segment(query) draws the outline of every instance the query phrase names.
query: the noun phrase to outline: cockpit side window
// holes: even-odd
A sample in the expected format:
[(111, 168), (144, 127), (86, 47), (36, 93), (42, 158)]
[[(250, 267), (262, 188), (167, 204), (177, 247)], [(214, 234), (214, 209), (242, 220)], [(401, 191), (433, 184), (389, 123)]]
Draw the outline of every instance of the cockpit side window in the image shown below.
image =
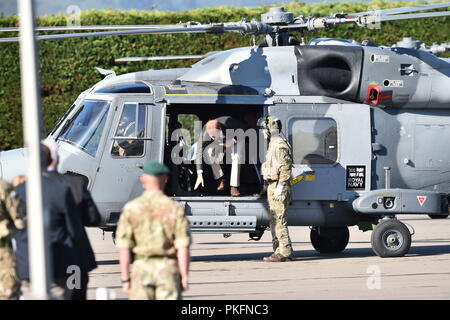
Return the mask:
[(122, 114), (118, 124), (118, 127), (116, 131), (116, 137), (136, 137), (136, 120), (137, 116), (136, 111), (137, 105), (135, 104), (125, 104), (123, 108)]
[(142, 104), (132, 103), (126, 103), (123, 107), (121, 116), (116, 130), (112, 147), (111, 154), (116, 157), (142, 157), (144, 154), (144, 150), (146, 115), (146, 106)]

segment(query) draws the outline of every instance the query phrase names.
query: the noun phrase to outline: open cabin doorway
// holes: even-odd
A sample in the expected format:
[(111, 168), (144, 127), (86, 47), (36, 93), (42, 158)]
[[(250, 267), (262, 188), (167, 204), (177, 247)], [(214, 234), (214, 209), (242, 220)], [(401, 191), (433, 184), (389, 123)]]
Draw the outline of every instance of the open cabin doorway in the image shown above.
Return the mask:
[(218, 191), (215, 179), (210, 166), (201, 157), (204, 182), (204, 187), (201, 186), (194, 190), (197, 175), (198, 149), (201, 142), (201, 152), (206, 150), (207, 143), (200, 138), (204, 133), (204, 126), (209, 120), (220, 119), (229, 119), (238, 123), (242, 123), (243, 136), (236, 136), (234, 141), (240, 138), (244, 141), (242, 145), (239, 180), (239, 190), (241, 196), (257, 196), (261, 190), (262, 180), (260, 173), (260, 167), (263, 160), (258, 155), (262, 153), (260, 148), (264, 148), (265, 143), (257, 127), (257, 121), (264, 113), (264, 107), (252, 105), (232, 105), (206, 104), (201, 105), (179, 104), (167, 106), (166, 117), (166, 132), (164, 159), (165, 164), (171, 169), (171, 177), (166, 192), (172, 196), (192, 196), (196, 197), (209, 196), (230, 196), (230, 184), (231, 166), (230, 159), (225, 156), (221, 165), (226, 182), (225, 190)]

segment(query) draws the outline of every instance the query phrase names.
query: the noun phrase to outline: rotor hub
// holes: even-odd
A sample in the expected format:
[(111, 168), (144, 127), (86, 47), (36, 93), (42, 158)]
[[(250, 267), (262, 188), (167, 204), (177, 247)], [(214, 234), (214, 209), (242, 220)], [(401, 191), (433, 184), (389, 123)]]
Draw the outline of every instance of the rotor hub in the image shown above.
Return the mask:
[(282, 7), (273, 7), (275, 8), (270, 8), (269, 12), (266, 13), (261, 15), (261, 22), (264, 23), (273, 25), (288, 24), (292, 23), (294, 20), (294, 14), (291, 12), (286, 12), (284, 8)]

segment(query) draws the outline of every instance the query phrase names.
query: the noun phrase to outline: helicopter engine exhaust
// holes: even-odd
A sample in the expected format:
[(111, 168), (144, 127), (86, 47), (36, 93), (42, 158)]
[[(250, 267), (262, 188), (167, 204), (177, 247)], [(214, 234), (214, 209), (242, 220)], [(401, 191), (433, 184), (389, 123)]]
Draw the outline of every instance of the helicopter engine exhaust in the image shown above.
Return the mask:
[(448, 60), (439, 58), (430, 53), (406, 48), (392, 48), (358, 45), (347, 46), (333, 45), (322, 45), (320, 46), (299, 46), (296, 51), (299, 81), (299, 90), (301, 95), (310, 96), (326, 96), (361, 103), (365, 103), (395, 108), (422, 109), (450, 109), (450, 64)]
[(307, 47), (300, 46), (297, 53), (300, 95), (324, 95), (336, 98), (355, 101), (358, 97), (359, 87), (362, 69), (363, 49), (359, 47), (327, 46)]

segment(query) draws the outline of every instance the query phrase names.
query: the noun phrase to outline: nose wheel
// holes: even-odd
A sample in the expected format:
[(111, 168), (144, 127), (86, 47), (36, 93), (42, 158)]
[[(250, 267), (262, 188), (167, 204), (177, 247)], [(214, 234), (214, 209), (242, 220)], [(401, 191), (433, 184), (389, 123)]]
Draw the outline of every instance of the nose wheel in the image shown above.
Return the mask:
[(373, 251), (380, 257), (398, 257), (403, 256), (409, 251), (412, 241), (410, 232), (407, 226), (401, 222), (395, 219), (391, 219), (389, 220), (383, 221), (378, 224), (372, 234), (371, 241)]

